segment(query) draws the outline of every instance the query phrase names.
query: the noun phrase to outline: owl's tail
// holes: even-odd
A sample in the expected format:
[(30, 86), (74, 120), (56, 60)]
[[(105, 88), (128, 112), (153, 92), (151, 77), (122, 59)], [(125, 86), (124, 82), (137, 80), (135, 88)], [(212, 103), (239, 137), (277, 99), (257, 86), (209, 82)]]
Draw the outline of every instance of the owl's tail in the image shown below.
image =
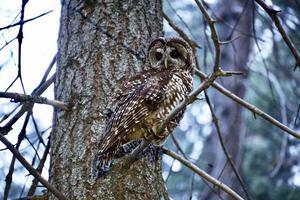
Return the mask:
[(108, 173), (110, 169), (111, 163), (115, 153), (114, 151), (107, 151), (105, 152), (99, 152), (98, 159), (97, 158), (98, 162), (97, 165), (98, 173), (98, 177), (102, 177), (108, 174)]

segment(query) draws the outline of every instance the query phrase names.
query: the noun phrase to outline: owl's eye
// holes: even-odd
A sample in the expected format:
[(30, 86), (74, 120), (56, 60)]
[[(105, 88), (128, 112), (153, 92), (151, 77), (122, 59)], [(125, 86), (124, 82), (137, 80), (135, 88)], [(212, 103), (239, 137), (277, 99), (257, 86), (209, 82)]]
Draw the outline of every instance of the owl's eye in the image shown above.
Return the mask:
[(161, 52), (155, 52), (155, 57), (157, 61), (161, 60), (161, 59), (163, 56)]
[(175, 59), (179, 57), (179, 52), (176, 50), (172, 50), (170, 54), (171, 58), (174, 58)]

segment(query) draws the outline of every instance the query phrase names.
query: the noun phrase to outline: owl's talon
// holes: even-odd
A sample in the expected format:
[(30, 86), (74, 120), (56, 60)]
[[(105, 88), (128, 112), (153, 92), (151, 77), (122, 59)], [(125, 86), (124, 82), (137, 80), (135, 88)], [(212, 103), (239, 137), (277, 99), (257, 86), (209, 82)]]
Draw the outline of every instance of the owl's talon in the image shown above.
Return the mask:
[(141, 140), (137, 140), (139, 141), (134, 141), (121, 146), (116, 153), (114, 158), (120, 158), (130, 153), (135, 149), (141, 144)]
[(149, 144), (138, 157), (138, 159), (142, 159), (142, 158), (146, 157), (148, 161), (152, 162), (157, 161), (159, 157), (157, 157), (161, 154), (158, 152), (162, 152), (161, 147), (157, 146), (153, 144)]

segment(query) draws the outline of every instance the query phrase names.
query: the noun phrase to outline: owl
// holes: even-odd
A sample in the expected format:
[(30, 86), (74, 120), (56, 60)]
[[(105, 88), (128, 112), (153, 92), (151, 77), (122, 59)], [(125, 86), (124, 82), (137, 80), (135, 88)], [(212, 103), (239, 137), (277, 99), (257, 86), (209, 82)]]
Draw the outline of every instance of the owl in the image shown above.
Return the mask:
[(106, 131), (99, 145), (98, 160), (98, 175), (101, 176), (107, 173), (111, 164), (112, 159), (116, 156), (116, 152), (123, 146), (137, 141), (146, 140), (152, 135), (154, 145), (162, 145), (168, 135), (172, 132), (183, 116), (183, 111), (176, 116), (166, 127), (164, 131), (160, 132), (158, 130), (168, 114), (192, 91), (192, 81), (193, 70), (195, 63), (195, 58), (192, 49), (187, 42), (178, 37), (166, 38), (161, 37), (152, 41), (148, 48), (148, 52), (147, 57), (149, 65), (144, 67), (148, 69), (124, 82), (116, 93), (110, 115), (107, 124)]

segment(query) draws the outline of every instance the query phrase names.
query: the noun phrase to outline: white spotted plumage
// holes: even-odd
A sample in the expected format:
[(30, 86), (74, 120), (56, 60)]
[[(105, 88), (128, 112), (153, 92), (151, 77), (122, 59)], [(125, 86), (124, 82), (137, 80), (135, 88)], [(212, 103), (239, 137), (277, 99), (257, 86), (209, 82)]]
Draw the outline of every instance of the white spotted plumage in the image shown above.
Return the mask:
[[(161, 144), (167, 137), (182, 117), (183, 111), (175, 117), (162, 133), (158, 133), (158, 128), (166, 117), (185, 97), (192, 89), (192, 78), (194, 63), (194, 56), (191, 47), (183, 40), (179, 38), (158, 38), (151, 43), (148, 50), (148, 56), (150, 69), (139, 74), (126, 81), (115, 94), (113, 107), (111, 108), (112, 112), (107, 124), (107, 129), (99, 145), (99, 162), (98, 167), (99, 171), (99, 175), (106, 173), (109, 169), (110, 164), (116, 153), (121, 146), (131, 142), (149, 138), (149, 135), (155, 135), (154, 143)], [(156, 54), (161, 52), (165, 55), (158, 55)]]

